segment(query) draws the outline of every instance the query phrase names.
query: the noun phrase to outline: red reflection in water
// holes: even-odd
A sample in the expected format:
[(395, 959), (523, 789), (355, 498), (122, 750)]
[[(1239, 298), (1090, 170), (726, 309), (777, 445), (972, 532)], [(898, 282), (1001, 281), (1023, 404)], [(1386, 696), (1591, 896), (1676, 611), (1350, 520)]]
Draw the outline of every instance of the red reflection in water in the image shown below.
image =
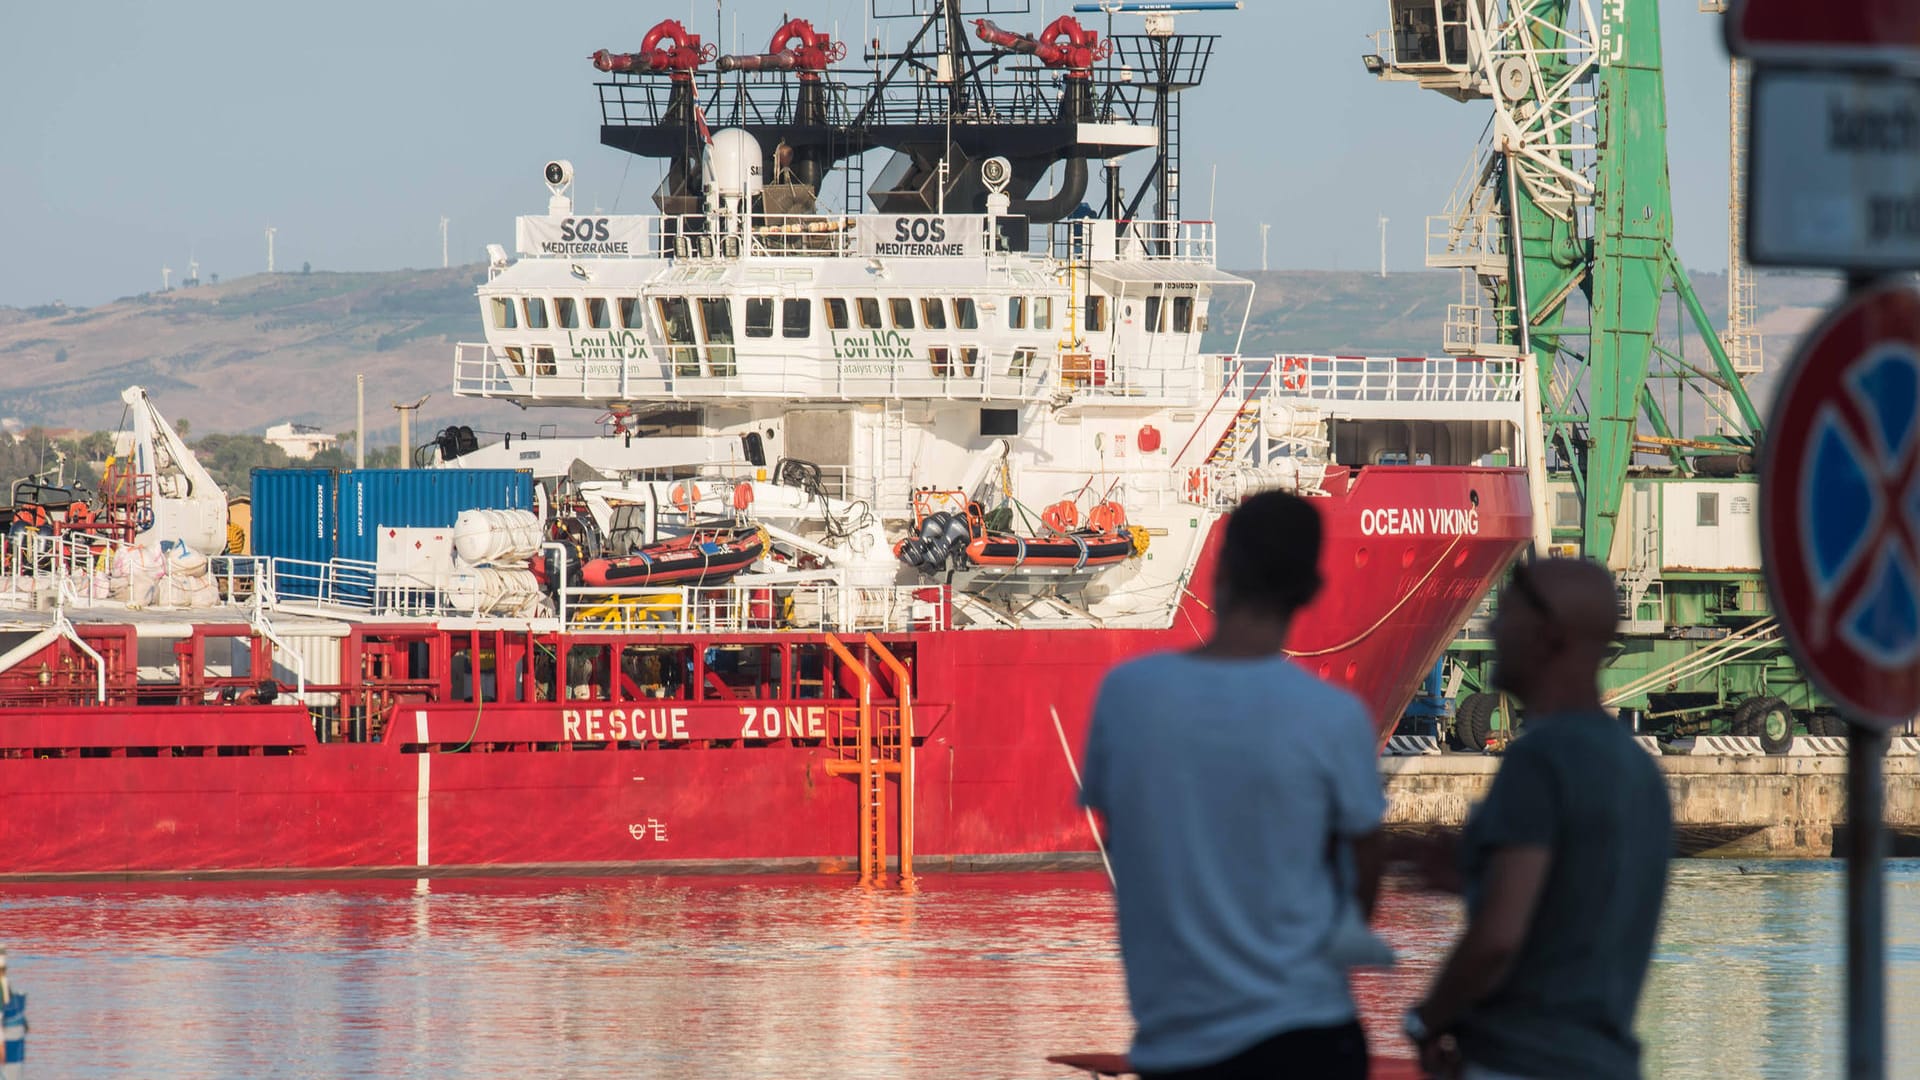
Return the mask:
[[(579, 1076), (1064, 1076), (1043, 1057), (1071, 1050), (1124, 1049), (1130, 1030), (1105, 878), (1097, 874), (931, 875), (917, 895), (862, 891), (842, 877), (685, 877), (256, 883), (14, 886), (0, 906), (15, 982), (31, 994), (35, 1073), (83, 1079), (156, 1075)], [(1358, 975), (1355, 984), (1383, 1077), (1412, 1075), (1396, 1018), (1425, 986), (1456, 925), (1452, 902), (1390, 887), (1382, 925), (1405, 959), (1398, 970)]]

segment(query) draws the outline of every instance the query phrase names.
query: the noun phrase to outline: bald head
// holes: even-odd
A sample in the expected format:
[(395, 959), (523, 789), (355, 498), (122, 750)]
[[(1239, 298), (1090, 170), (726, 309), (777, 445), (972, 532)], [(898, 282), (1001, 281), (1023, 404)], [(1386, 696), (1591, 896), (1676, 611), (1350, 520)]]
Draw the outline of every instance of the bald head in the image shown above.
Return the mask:
[(1551, 558), (1515, 568), (1511, 586), (1501, 595), (1495, 623), (1496, 682), (1532, 707), (1548, 709), (1597, 705), (1598, 672), (1613, 642), (1618, 622), (1618, 600), (1613, 576), (1604, 566), (1586, 559)]
[(1566, 635), (1570, 643), (1603, 649), (1612, 642), (1618, 623), (1618, 600), (1614, 578), (1609, 571), (1597, 563), (1586, 559), (1552, 558), (1533, 563), (1519, 571), (1538, 592), (1547, 609), (1542, 615)]

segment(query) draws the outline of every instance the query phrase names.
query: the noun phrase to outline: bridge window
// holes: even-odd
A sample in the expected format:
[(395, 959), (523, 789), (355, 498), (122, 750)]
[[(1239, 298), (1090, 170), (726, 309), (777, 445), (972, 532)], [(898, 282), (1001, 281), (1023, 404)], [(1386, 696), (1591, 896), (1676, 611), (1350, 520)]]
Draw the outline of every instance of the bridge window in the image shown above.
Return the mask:
[(1085, 324), (1088, 332), (1098, 333), (1106, 331), (1107, 317), (1107, 297), (1089, 294), (1085, 302)]
[(905, 298), (891, 298), (888, 303), (891, 321), (894, 329), (903, 330), (913, 330), (915, 326), (915, 321), (912, 301)]
[(544, 299), (535, 298), (526, 298), (524, 302), (525, 316), (525, 323), (528, 329), (546, 329), (548, 325), (547, 313)]
[(734, 337), (731, 318), (731, 305), (729, 299), (708, 297), (699, 301), (701, 316), (706, 335), (710, 373), (715, 376), (732, 376), (735, 372)]
[(860, 327), (867, 330), (875, 330), (883, 328), (880, 305), (878, 299), (873, 297), (861, 297), (856, 300)]
[(622, 327), (628, 329), (642, 329), (642, 321), (640, 301), (637, 297), (620, 297), (618, 301), (619, 315)]
[(952, 302), (954, 307), (954, 323), (957, 330), (974, 330), (978, 328), (978, 321), (976, 305), (974, 300), (970, 298), (954, 298)]
[(1718, 492), (1702, 492), (1697, 494), (1697, 525), (1704, 527), (1717, 527), (1719, 520), (1718, 505), (1719, 507)]
[(937, 376), (945, 376), (950, 372), (949, 349), (943, 346), (935, 346), (928, 349), (930, 364), (933, 374)]
[(512, 299), (503, 297), (494, 297), (491, 302), (494, 326), (499, 329), (517, 329), (517, 322), (514, 303)]
[(536, 375), (551, 376), (557, 374), (557, 368), (554, 349), (549, 346), (535, 346), (533, 351)]
[(968, 346), (959, 349), (961, 365), (964, 375), (972, 378), (976, 373), (979, 351), (977, 347)]
[(569, 297), (560, 297), (555, 299), (555, 306), (556, 320), (561, 328), (570, 329), (579, 329), (578, 305), (574, 299)]
[(811, 301), (806, 299), (787, 299), (782, 301), (782, 327), (783, 337), (791, 339), (803, 339), (811, 336)]
[(937, 298), (930, 298), (921, 300), (921, 310), (923, 326), (930, 330), (946, 330), (947, 324), (943, 302)]
[(844, 298), (826, 298), (825, 303), (827, 327), (831, 330), (847, 330), (850, 324), (847, 302)]
[(611, 327), (609, 306), (605, 298), (587, 298), (588, 321), (592, 327), (598, 329), (607, 329)]
[(1014, 350), (1012, 356), (1009, 367), (1008, 374), (1015, 378), (1025, 378), (1029, 373), (1034, 363), (1036, 356), (1036, 350), (1031, 347), (1019, 347)]
[(773, 301), (769, 298), (752, 297), (745, 300), (745, 333), (748, 338), (772, 338), (774, 330)]
[(1008, 301), (1008, 328), (1015, 330), (1025, 329), (1027, 324), (1027, 298), (1020, 296), (1011, 296)]
[(663, 330), (669, 345), (669, 351), (675, 372), (681, 375), (699, 375), (700, 370), (695, 348), (696, 340), (690, 309), (687, 300), (681, 297), (666, 297), (656, 302)]
[(513, 346), (506, 346), (504, 351), (508, 364), (516, 375), (522, 375), (526, 373), (523, 350), (519, 347)]
[(1173, 331), (1177, 333), (1190, 333), (1193, 327), (1193, 318), (1194, 298), (1190, 296), (1177, 296), (1172, 298)]
[(1164, 327), (1162, 319), (1163, 312), (1161, 298), (1157, 295), (1150, 295), (1145, 300), (1145, 308), (1143, 330), (1150, 333), (1163, 331)]
[(1037, 297), (1033, 299), (1031, 324), (1033, 330), (1050, 330), (1052, 326), (1053, 301), (1051, 297)]

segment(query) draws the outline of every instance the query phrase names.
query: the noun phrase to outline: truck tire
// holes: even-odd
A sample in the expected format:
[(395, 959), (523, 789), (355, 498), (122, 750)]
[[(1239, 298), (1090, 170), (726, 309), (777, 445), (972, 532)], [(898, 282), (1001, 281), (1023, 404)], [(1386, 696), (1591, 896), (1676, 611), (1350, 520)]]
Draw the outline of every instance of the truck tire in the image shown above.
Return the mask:
[(1736, 716), (1735, 734), (1758, 736), (1765, 752), (1770, 755), (1788, 754), (1793, 744), (1795, 719), (1792, 709), (1781, 698), (1768, 696), (1751, 699), (1742, 705)]
[(1463, 698), (1456, 709), (1452, 732), (1456, 749), (1477, 753), (1484, 751), (1493, 733), (1493, 715), (1499, 701), (1499, 695), (1490, 693), (1474, 693)]

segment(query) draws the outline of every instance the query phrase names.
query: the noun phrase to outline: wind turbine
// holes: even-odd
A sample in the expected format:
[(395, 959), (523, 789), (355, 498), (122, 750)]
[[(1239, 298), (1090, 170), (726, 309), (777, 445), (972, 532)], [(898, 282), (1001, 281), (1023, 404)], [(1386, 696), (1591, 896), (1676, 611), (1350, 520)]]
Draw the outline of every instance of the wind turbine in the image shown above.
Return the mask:
[(163, 287), (162, 291), (170, 291), (170, 276), (172, 272), (170, 267), (163, 265), (162, 269), (163, 283)]
[(1268, 270), (1268, 237), (1271, 226), (1267, 223), (1261, 223), (1259, 227), (1261, 248), (1261, 270), (1264, 272)]
[(443, 214), (439, 220), (442, 245), (442, 264), (443, 270), (449, 266), (448, 254), (448, 227), (450, 219)]
[(276, 227), (268, 226), (265, 230), (267, 261), (266, 271), (270, 274), (274, 272), (274, 236), (277, 231)]
[(1380, 263), (1379, 276), (1384, 279), (1387, 275), (1386, 236), (1386, 228), (1389, 221), (1388, 217), (1380, 214), (1378, 221), (1380, 236)]

